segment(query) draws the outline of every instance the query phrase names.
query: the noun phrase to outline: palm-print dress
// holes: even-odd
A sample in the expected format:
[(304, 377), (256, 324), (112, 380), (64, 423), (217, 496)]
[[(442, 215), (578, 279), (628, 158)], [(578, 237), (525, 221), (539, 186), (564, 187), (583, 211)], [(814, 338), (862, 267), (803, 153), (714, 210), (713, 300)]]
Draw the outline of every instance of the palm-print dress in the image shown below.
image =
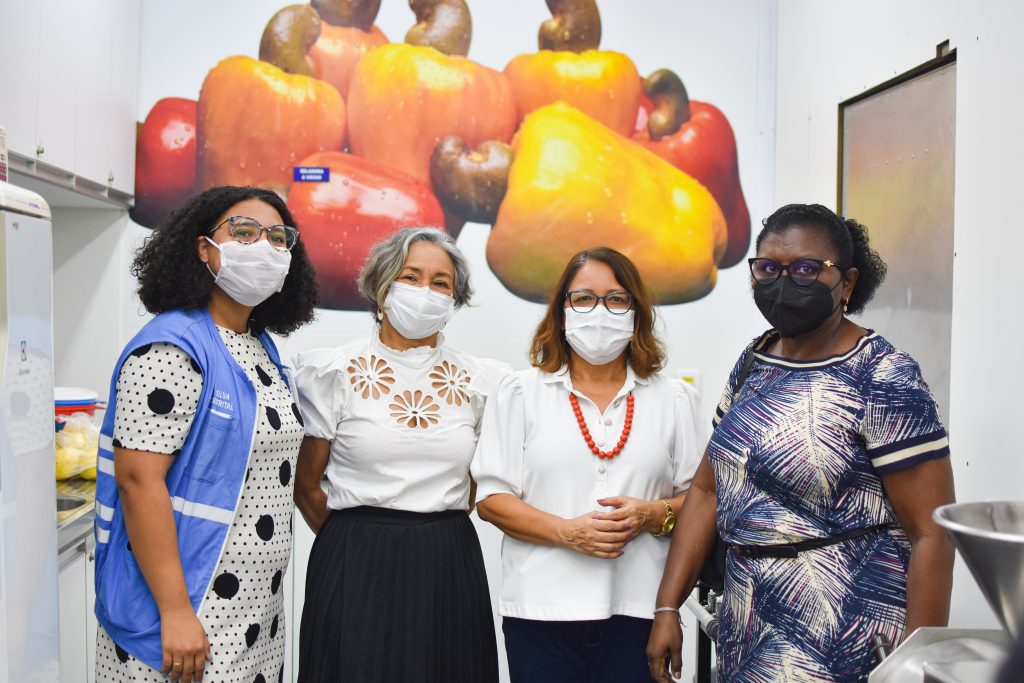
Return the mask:
[[(949, 454), (948, 443), (935, 403), (915, 361), (874, 332), (868, 332), (849, 352), (819, 362), (795, 362), (765, 353), (777, 337), (770, 331), (754, 342), (736, 364), (718, 408), (707, 453), (716, 477), (719, 531), (726, 543), (742, 545), (782, 544), (831, 537), (860, 528), (890, 524), (894, 527), (800, 554), (797, 558), (752, 558), (729, 552), (718, 642), (719, 678), (728, 683), (865, 681), (876, 663), (870, 649), (870, 637), (878, 632), (895, 641), (902, 635), (906, 617), (906, 576), (911, 548), (884, 491), (881, 475)], [(737, 395), (735, 385), (746, 353), (754, 353), (754, 363)]]

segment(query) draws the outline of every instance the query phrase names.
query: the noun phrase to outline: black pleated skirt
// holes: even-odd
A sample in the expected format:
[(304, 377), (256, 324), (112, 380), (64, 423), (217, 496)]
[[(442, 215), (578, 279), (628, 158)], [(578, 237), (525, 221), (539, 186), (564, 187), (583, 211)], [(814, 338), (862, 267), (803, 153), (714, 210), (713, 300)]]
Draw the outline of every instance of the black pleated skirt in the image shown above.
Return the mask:
[(379, 683), (399, 681), (411, 683), (490, 683), (498, 681), (497, 651), (488, 587), (478, 538), (469, 516), (463, 511), (419, 513), (369, 507), (358, 507), (332, 513), (317, 535), (310, 554), (299, 642), (299, 683)]

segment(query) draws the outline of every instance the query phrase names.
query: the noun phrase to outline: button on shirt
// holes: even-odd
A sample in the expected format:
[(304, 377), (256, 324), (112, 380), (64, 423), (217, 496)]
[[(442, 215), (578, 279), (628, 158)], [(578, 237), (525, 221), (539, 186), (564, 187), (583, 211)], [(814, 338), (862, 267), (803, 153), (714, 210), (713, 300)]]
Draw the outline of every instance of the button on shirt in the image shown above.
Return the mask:
[[(687, 491), (706, 442), (696, 391), (684, 383), (659, 374), (640, 379), (629, 367), (624, 385), (602, 415), (591, 400), (573, 389), (568, 370), (548, 374), (535, 368), (508, 376), (488, 401), (472, 469), (479, 501), (496, 494), (512, 494), (537, 509), (565, 518), (574, 518), (590, 511), (604, 509), (596, 501), (604, 497), (625, 496), (649, 500), (666, 499)], [(572, 550), (528, 543), (505, 536), (502, 546), (503, 582), (499, 602), (501, 615), (538, 620), (595, 620), (618, 614), (650, 619), (671, 539), (642, 533), (629, 543), (619, 559), (593, 558)], [(591, 435), (602, 450), (610, 450), (619, 440), (624, 425), (627, 394), (634, 394), (634, 415), (631, 433), (622, 453), (610, 460), (597, 458), (586, 445), (569, 400), (570, 391), (576, 394)]]
[(476, 445), (485, 397), (512, 368), (505, 364), (479, 359), (446, 346), (441, 334), (436, 347), (421, 346), (403, 352), (384, 346), (375, 330), (369, 338), (337, 348), (311, 350), (297, 355), (294, 381), (306, 435), (331, 441), (330, 457), (327, 468), (329, 509), (344, 509), (363, 505), (419, 512), (468, 509), (469, 489), (469, 467)]

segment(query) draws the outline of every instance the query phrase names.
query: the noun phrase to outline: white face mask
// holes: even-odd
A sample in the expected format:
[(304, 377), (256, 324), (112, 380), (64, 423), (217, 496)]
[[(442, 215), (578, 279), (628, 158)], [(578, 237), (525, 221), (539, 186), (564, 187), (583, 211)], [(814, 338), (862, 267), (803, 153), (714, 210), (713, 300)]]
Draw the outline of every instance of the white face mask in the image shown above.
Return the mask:
[(215, 278), (214, 283), (233, 299), (244, 306), (257, 306), (275, 293), (281, 291), (290, 268), (291, 252), (277, 250), (266, 240), (260, 240), (251, 244), (244, 244), (233, 240), (218, 244), (208, 237), (208, 241), (220, 251), (220, 272), (215, 273), (206, 265)]
[(454, 314), (454, 298), (432, 290), (428, 287), (417, 287), (406, 283), (392, 282), (384, 304), (384, 313), (397, 332), (407, 339), (417, 340), (426, 338), (440, 331)]
[(565, 309), (565, 336), (570, 346), (579, 356), (592, 365), (604, 365), (618, 358), (630, 343), (634, 332), (634, 310), (621, 314), (613, 314), (602, 305), (598, 305), (595, 309), (587, 313), (579, 313), (571, 308)]

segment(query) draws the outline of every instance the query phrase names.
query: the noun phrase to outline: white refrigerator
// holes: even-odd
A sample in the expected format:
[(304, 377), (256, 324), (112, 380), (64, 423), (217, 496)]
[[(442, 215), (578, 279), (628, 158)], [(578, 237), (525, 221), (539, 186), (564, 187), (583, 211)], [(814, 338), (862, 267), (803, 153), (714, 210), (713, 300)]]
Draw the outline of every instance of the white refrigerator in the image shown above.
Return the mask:
[(0, 181), (0, 574), (0, 683), (57, 682), (59, 677), (59, 649), (55, 472), (53, 414), (52, 236), (49, 206), (40, 196)]

